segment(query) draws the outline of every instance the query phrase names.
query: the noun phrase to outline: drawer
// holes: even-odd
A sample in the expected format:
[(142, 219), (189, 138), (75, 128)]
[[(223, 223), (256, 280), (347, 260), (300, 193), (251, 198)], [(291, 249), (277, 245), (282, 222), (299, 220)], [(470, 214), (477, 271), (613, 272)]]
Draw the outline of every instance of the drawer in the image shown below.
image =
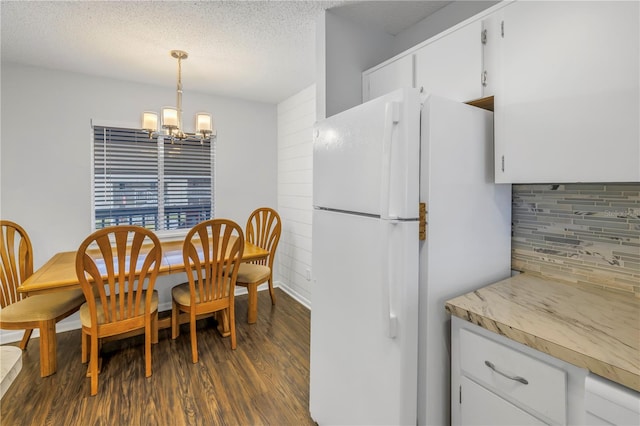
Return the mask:
[(585, 413), (587, 425), (640, 425), (640, 393), (590, 373), (585, 380)]
[(556, 424), (566, 425), (567, 405), (566, 398), (567, 386), (566, 372), (521, 352), (464, 329), (460, 329), (460, 361), (463, 374), (473, 379), (495, 393), (530, 411), (534, 411), (536, 415), (544, 417)]
[(532, 415), (513, 405), (467, 377), (462, 376), (460, 384), (462, 388), (461, 403), (461, 425), (488, 426), (542, 426), (546, 424)]

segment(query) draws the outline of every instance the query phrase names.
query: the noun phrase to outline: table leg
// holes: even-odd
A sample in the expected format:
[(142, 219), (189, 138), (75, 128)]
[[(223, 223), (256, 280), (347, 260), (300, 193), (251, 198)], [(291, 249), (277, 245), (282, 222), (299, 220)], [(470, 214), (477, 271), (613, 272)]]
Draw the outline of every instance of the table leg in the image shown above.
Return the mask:
[(57, 340), (55, 326), (55, 320), (49, 320), (45, 321), (41, 321), (39, 325), (40, 339), (40, 365), (41, 377), (46, 377), (55, 373), (57, 369)]
[(217, 329), (219, 333), (220, 333), (222, 337), (226, 337), (230, 336), (230, 327), (229, 316), (226, 310), (222, 310), (214, 313), (214, 317), (217, 322)]

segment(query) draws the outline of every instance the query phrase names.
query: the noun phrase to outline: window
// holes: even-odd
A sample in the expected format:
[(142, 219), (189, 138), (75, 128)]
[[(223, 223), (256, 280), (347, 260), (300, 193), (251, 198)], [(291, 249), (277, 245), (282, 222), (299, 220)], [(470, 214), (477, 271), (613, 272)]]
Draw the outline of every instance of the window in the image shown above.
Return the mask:
[(214, 216), (214, 182), (215, 148), (214, 141), (172, 141), (168, 138), (149, 139), (148, 135), (140, 130), (94, 125), (93, 176), (94, 229), (121, 224), (135, 224), (157, 231), (189, 228)]

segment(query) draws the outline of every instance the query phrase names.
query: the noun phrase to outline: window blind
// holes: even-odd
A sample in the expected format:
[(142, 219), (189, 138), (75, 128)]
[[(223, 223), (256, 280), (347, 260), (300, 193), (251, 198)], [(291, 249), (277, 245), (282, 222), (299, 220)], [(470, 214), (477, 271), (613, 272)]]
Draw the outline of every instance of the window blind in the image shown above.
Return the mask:
[(163, 182), (164, 198), (164, 215), (167, 229), (189, 228), (204, 220), (212, 218), (213, 173), (213, 157), (210, 141), (177, 141), (173, 143), (168, 139), (164, 139), (164, 178)]
[(138, 130), (98, 126), (94, 126), (94, 220), (96, 229), (122, 224), (134, 224), (154, 230), (167, 230), (189, 228), (203, 220), (213, 217), (214, 198), (213, 183), (215, 156), (212, 141), (176, 141), (172, 144), (168, 138), (149, 139), (147, 134)]

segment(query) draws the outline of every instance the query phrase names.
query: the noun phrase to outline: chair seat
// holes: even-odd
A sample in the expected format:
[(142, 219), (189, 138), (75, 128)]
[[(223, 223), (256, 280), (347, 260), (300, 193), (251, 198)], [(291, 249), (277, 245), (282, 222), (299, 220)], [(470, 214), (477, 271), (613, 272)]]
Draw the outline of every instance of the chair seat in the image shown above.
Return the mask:
[[(80, 316), (81, 324), (86, 327), (91, 327), (91, 316), (89, 307), (86, 301), (80, 308)], [(105, 321), (104, 311), (102, 307), (102, 304), (99, 299), (96, 299), (97, 318), (99, 324), (103, 324)], [(152, 296), (150, 310), (152, 313), (158, 309), (158, 293), (154, 289)], [(146, 297), (146, 290), (144, 294), (141, 298), (140, 304), (144, 305), (144, 301)], [(141, 306), (142, 311), (143, 313), (144, 306)], [(118, 304), (118, 298), (117, 301)]]
[(74, 309), (76, 309), (85, 302), (85, 297), (81, 289), (75, 289), (73, 290), (63, 291), (31, 296), (5, 307), (0, 310), (0, 322), (6, 323), (13, 322), (24, 322), (50, 320), (65, 314)]
[(251, 283), (260, 283), (266, 281), (271, 276), (271, 271), (269, 267), (264, 265), (254, 264), (242, 263), (239, 268), (237, 279), (237, 284), (240, 285)]
[[(190, 306), (191, 304), (189, 283), (188, 282), (176, 286), (172, 288), (172, 296), (175, 301), (179, 304), (183, 306)], [(195, 294), (196, 303), (200, 303), (200, 298), (198, 293)]]

